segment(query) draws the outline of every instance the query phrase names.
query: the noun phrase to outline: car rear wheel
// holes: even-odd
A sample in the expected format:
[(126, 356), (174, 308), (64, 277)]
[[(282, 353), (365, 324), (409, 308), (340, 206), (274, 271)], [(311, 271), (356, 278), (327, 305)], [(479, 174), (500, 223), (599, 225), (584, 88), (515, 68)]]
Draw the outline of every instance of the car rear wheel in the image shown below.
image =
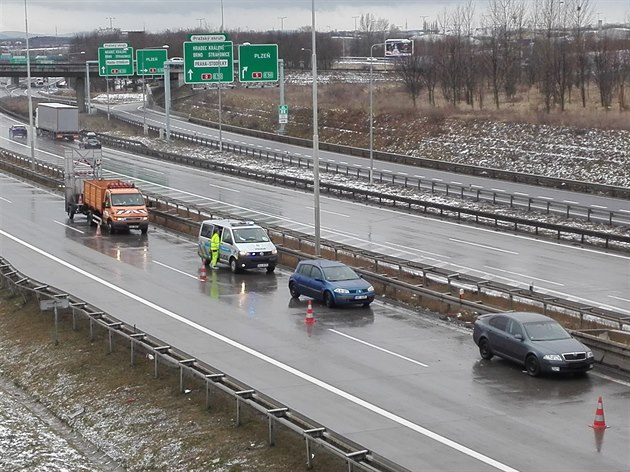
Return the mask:
[(266, 270), (267, 273), (273, 273), (275, 270), (275, 266), (268, 266)]
[(334, 304), (334, 299), (331, 293), (327, 291), (324, 294), (324, 304), (329, 308), (330, 308), (334, 307), (335, 303)]
[(291, 283), (289, 286), (289, 290), (292, 297), (296, 299), (300, 297), (300, 293), (297, 289), (295, 285), (296, 284)]
[(535, 355), (531, 354), (526, 358), (525, 365), (528, 374), (533, 377), (536, 377), (540, 375), (540, 363)]
[(486, 338), (482, 338), (479, 342), (479, 351), (482, 358), (488, 360), (492, 359), (493, 355), (492, 351), (490, 348), (488, 340)]

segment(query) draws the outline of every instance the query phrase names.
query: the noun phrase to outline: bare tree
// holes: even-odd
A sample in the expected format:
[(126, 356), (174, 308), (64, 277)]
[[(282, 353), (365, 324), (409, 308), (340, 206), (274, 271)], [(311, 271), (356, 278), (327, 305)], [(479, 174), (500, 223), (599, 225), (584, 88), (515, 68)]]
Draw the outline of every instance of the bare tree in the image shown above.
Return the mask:
[(423, 74), (424, 62), (423, 58), (415, 53), (412, 55), (400, 58), (397, 62), (397, 72), (403, 81), (405, 88), (412, 100), (415, 109), (417, 103), (417, 99), (421, 91), (424, 80)]
[(600, 100), (601, 106), (607, 109), (611, 107), (615, 84), (616, 76), (620, 66), (619, 55), (614, 49), (611, 41), (608, 37), (604, 36), (596, 41), (594, 53), (594, 79), (598, 86), (600, 93)]
[(490, 0), (488, 14), (483, 20), (483, 24), (490, 34), (488, 47), (486, 53), (487, 69), (492, 89), (493, 97), (496, 108), (500, 108), (500, 91), (503, 90), (507, 98), (513, 98), (515, 94), (520, 75), (522, 59), (521, 54), (521, 48), (525, 19), (525, 6), (523, 0)]
[(592, 20), (592, 9), (589, 0), (567, 0), (571, 11), (575, 38), (575, 49), (577, 76), (576, 81), (580, 92), (582, 107), (586, 107), (586, 86), (588, 78), (588, 52), (586, 47), (585, 34), (585, 30)]

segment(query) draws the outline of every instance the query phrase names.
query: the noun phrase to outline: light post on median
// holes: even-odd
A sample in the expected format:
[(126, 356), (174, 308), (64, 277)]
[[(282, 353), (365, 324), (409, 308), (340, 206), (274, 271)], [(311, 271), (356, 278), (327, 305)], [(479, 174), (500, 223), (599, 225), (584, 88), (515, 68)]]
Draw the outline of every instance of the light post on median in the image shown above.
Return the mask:
[(372, 185), (373, 183), (373, 63), (374, 59), (373, 54), (374, 47), (384, 46), (385, 43), (379, 43), (371, 46), (370, 51), (370, 71), (369, 94), (369, 155), (370, 161), (369, 180), (369, 184)]
[(29, 44), (28, 22), (27, 5), (27, 1), (24, 0), (25, 30), (26, 51), (27, 73), (27, 91), (28, 99), (29, 121), (30, 153), (30, 161), (31, 169), (35, 169), (34, 133), (33, 118), (33, 109), (31, 85), (30, 51)]
[(313, 164), (314, 190), (314, 225), (315, 247), (315, 255), (319, 256), (321, 252), (320, 243), (320, 203), (319, 168), (318, 119), (317, 86), (317, 67), (316, 44), (315, 4), (315, 0), (312, 0), (312, 77), (313, 83), (312, 87), (313, 105)]

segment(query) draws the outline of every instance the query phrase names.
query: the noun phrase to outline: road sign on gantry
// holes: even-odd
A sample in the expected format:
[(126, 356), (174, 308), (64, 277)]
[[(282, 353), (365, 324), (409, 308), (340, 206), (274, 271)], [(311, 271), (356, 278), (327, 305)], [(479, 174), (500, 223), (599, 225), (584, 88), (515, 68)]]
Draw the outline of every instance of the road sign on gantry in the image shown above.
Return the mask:
[(233, 72), (233, 43), (230, 41), (204, 41), (210, 35), (191, 35), (191, 41), (184, 42), (184, 81), (186, 84), (219, 83), (231, 83), (234, 81)]
[(105, 43), (103, 46), (98, 48), (99, 72), (99, 76), (127, 76), (134, 75), (133, 48), (129, 47), (127, 43)]
[(278, 80), (278, 46), (275, 44), (245, 44), (239, 46), (239, 82), (269, 82)]
[(138, 75), (164, 75), (164, 62), (167, 61), (167, 49), (138, 49), (136, 52), (136, 69)]

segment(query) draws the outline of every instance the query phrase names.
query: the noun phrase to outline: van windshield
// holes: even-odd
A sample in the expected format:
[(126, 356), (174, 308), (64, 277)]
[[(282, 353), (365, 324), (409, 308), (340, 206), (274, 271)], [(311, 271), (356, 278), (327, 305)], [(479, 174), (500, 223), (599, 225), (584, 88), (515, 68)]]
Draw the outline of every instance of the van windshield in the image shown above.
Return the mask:
[(126, 194), (112, 194), (111, 196), (112, 206), (144, 206), (145, 202), (143, 196), (138, 193), (130, 193)]
[(252, 243), (269, 242), (270, 240), (265, 230), (261, 228), (241, 228), (239, 229), (234, 229), (234, 239), (236, 243)]

